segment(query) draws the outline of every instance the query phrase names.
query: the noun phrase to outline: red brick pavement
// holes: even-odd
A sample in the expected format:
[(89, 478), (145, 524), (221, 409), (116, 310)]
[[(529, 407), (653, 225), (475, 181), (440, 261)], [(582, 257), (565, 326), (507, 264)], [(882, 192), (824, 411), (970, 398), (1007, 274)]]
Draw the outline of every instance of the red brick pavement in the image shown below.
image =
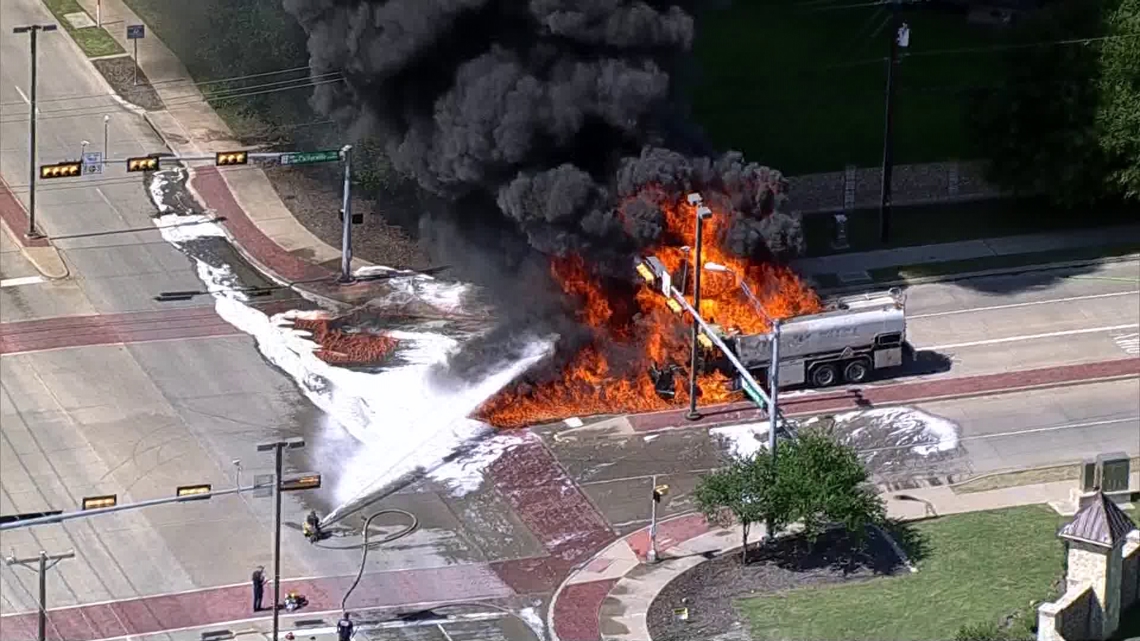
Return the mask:
[(556, 635), (562, 641), (598, 641), (601, 637), (599, 626), (599, 612), (603, 601), (619, 579), (615, 578), (574, 584), (565, 586), (552, 605), (553, 613), (551, 618)]
[[(920, 382), (857, 388), (831, 394), (808, 395), (789, 398), (780, 404), (785, 415), (792, 416), (832, 411), (854, 410), (874, 406), (965, 396), (975, 396), (1028, 387), (1069, 383), (1119, 376), (1140, 375), (1140, 359), (1125, 358), (1107, 361), (1006, 372), (995, 374), (949, 378)], [(704, 408), (704, 417), (696, 422), (684, 419), (685, 410), (674, 410), (629, 416), (631, 426), (638, 431), (648, 431), (676, 427), (698, 426), (703, 427), (760, 419), (766, 415), (747, 404), (739, 403)]]
[[(664, 521), (658, 524), (658, 550), (664, 550), (709, 531), (710, 527), (703, 516), (699, 514), (692, 514)], [(646, 560), (650, 545), (649, 529), (644, 528), (627, 536), (625, 540), (629, 546), (641, 560)]]
[[(89, 641), (219, 624), (269, 616), (268, 610), (255, 614), (251, 611), (252, 595), (249, 586), (231, 586), (171, 595), (164, 595), (59, 609), (49, 611), (47, 637), (51, 641)], [(349, 602), (350, 607), (360, 609), (510, 597), (515, 593), (486, 565), (457, 565), (431, 569), (395, 571), (365, 575)], [(282, 594), (294, 589), (307, 597), (309, 602), (304, 611), (317, 612), (338, 610), (342, 596), (354, 577), (349, 576), (282, 582)], [(7, 641), (35, 638), (37, 618), (34, 613), (0, 616), (0, 637)]]
[(225, 218), (224, 225), (240, 247), (258, 263), (283, 279), (291, 281), (306, 281), (331, 277), (333, 272), (308, 262), (281, 247), (262, 232), (250, 219), (235, 198), (216, 167), (194, 168), (190, 183), (207, 208), (214, 210), (215, 215)]
[(29, 239), (25, 236), (28, 230), (28, 215), (26, 210), (9, 188), (4, 180), (0, 177), (0, 217), (16, 238), (17, 242), (24, 247), (44, 247), (49, 245), (47, 238)]
[(564, 470), (547, 447), (535, 435), (530, 435), (531, 440), (504, 453), (490, 466), (489, 475), (498, 492), (506, 499), (515, 512), (553, 558), (572, 565), (592, 554), (614, 538), (614, 534), (598, 511), (577, 485)]
[(68, 316), (0, 324), (0, 354), (6, 354), (72, 347), (206, 337), (238, 335), (243, 333), (219, 317), (210, 306), (189, 308), (175, 308), (160, 311)]

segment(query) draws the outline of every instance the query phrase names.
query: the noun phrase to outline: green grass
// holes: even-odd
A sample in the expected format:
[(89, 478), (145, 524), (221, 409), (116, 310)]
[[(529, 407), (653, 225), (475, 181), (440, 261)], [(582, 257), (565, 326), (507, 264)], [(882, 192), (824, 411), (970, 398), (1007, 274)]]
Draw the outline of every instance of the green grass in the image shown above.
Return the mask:
[[(789, 175), (840, 170), (848, 163), (870, 167), (881, 161), (884, 118), (885, 59), (889, 46), (887, 9), (860, 2), (831, 3), (855, 8), (819, 10), (829, 3), (795, 0), (735, 1), (726, 8), (711, 8), (699, 14), (694, 49), (699, 73), (688, 79), (694, 115), (719, 147), (742, 150), (753, 160), (776, 168)], [(966, 23), (966, 16), (925, 7), (901, 11), (911, 30), (909, 53), (896, 70), (895, 159), (899, 164), (975, 157), (964, 126), (965, 88), (995, 85), (1000, 71), (998, 52), (934, 54), (941, 50), (991, 46), (1003, 41), (1003, 31)]]
[(1033, 233), (1055, 232), (1131, 223), (1140, 220), (1140, 208), (1135, 205), (1101, 205), (1092, 212), (1088, 209), (1066, 209), (1035, 198), (1004, 199), (893, 208), (891, 237), (886, 245), (879, 242), (878, 210), (858, 210), (848, 215), (848, 239), (850, 247), (842, 252), (832, 251), (830, 244), (835, 232), (833, 217), (829, 214), (811, 214), (804, 216), (803, 225), (808, 257), (907, 246), (943, 243)]
[(1063, 548), (1055, 532), (1065, 520), (1046, 506), (1031, 506), (947, 516), (914, 524), (927, 545), (927, 556), (918, 563), (919, 573), (873, 579), (865, 582), (799, 589), (740, 601), (738, 607), (748, 617), (754, 639), (807, 639), (830, 640), (951, 639), (963, 624), (997, 621), (1015, 611), (1024, 612), (1018, 620), (1030, 621), (1030, 602), (1055, 598), (1053, 584), (1062, 574)]
[(103, 29), (98, 27), (89, 27), (81, 29), (75, 29), (65, 17), (67, 14), (84, 12), (83, 8), (74, 0), (42, 0), (55, 17), (60, 25), (67, 31), (88, 57), (97, 57), (124, 53), (124, 49), (116, 42), (112, 36)]

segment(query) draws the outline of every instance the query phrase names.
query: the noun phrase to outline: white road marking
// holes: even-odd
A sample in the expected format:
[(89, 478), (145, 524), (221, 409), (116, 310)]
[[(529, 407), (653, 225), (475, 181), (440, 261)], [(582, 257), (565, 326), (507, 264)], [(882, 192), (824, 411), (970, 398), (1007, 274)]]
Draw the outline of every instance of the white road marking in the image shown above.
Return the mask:
[(1123, 325), (1109, 326), (1052, 332), (1040, 334), (1015, 336), (1010, 337), (960, 343), (931, 346), (922, 346), (921, 349), (936, 351), (967, 347), (971, 347), (1032, 340), (1064, 336), (1132, 329), (1140, 329), (1140, 324), (1129, 324)]
[[(30, 100), (20, 88), (18, 85), (12, 84), (22, 99), (26, 104), (30, 105)], [(36, 111), (37, 116), (42, 114), (40, 110), (37, 106)]]
[(1114, 342), (1126, 353), (1133, 356), (1140, 355), (1140, 333), (1133, 333), (1121, 335), (1114, 337)]
[(42, 283), (45, 279), (41, 276), (29, 276), (25, 277), (22, 277), (0, 280), (0, 288), (12, 287)]
[(1036, 301), (956, 310), (944, 312), (912, 315), (907, 316), (908, 320), (954, 315), (960, 314), (1007, 309), (1059, 303), (1123, 296), (1140, 295), (1140, 289), (1131, 291), (1107, 293)]

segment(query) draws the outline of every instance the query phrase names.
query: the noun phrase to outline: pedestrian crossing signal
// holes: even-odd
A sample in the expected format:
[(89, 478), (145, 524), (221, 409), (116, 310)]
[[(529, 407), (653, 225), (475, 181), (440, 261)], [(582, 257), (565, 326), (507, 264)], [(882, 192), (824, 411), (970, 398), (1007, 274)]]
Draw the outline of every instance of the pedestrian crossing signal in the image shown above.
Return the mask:
[(233, 165), (243, 165), (248, 164), (248, 156), (247, 152), (242, 151), (240, 152), (218, 152), (216, 155), (216, 166)]
[(40, 168), (40, 179), (54, 178), (73, 177), (81, 175), (82, 166), (82, 162), (66, 162), (49, 165), (42, 165)]
[(136, 157), (127, 159), (127, 172), (150, 171), (156, 171), (159, 167), (159, 158), (151, 156), (145, 157)]
[[(364, 219), (363, 214), (359, 214), (353, 213), (351, 216), (351, 223), (355, 225), (363, 224)], [(343, 224), (344, 218), (344, 210), (340, 209), (338, 213), (339, 219)]]

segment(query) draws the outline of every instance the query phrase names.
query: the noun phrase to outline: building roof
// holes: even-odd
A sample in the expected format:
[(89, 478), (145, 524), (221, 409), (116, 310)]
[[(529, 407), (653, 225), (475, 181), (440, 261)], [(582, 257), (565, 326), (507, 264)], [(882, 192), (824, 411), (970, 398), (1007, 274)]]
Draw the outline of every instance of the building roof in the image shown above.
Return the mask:
[(1080, 541), (1111, 548), (1121, 542), (1129, 532), (1136, 528), (1135, 523), (1111, 500), (1098, 491), (1092, 501), (1074, 515), (1072, 520), (1060, 529), (1058, 535), (1063, 538)]

